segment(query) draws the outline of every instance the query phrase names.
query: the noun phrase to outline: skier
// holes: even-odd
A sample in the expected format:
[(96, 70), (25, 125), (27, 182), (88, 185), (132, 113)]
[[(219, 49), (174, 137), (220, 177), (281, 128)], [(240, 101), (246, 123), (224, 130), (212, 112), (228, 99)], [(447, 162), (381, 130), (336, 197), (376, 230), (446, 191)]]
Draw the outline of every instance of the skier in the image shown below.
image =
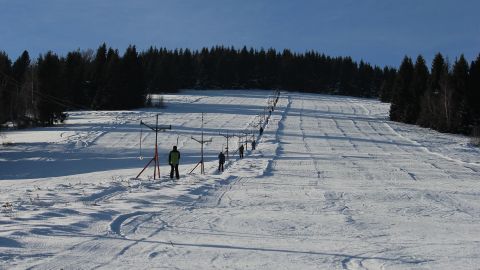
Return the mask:
[(243, 143), (239, 148), (239, 152), (240, 158), (243, 158), (244, 156), (244, 148)]
[(255, 150), (256, 146), (256, 142), (257, 141), (253, 140), (251, 146), (252, 144), (252, 150)]
[(262, 135), (264, 130), (263, 127), (260, 127), (259, 134)]
[(222, 153), (224, 152), (220, 152), (218, 156), (219, 162), (219, 166), (218, 171), (224, 172), (222, 171), (224, 171), (225, 155)]
[(175, 171), (176, 180), (177, 179), (179, 179), (179, 173), (178, 169), (180, 156), (180, 152), (177, 150), (177, 146), (173, 146), (173, 150), (169, 152), (169, 163), (171, 167), (170, 178), (173, 179), (174, 171)]

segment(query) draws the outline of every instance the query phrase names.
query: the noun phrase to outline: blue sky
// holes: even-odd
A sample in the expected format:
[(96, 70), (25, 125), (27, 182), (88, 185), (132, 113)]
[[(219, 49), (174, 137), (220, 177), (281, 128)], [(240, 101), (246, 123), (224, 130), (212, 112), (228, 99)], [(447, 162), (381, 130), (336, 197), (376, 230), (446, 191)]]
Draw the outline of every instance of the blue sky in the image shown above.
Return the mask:
[(131, 43), (142, 51), (151, 45), (159, 47), (200, 49), (205, 46), (224, 45), (228, 46), (283, 49), (288, 48), (298, 52), (314, 50), (333, 56), (351, 56), (356, 60), (362, 59), (373, 64), (398, 66), (405, 55), (415, 57), (421, 53), (429, 62), (437, 51), (447, 55), (452, 61), (463, 52), (469, 61), (474, 59), (480, 52), (480, 21), (477, 17), (480, 6), (479, 0), (299, 0), (293, 1), (277, 0), (82, 0), (0, 0), (0, 49), (15, 59), (26, 48), (33, 58), (50, 50), (62, 55), (77, 49), (95, 49), (103, 42), (122, 51)]

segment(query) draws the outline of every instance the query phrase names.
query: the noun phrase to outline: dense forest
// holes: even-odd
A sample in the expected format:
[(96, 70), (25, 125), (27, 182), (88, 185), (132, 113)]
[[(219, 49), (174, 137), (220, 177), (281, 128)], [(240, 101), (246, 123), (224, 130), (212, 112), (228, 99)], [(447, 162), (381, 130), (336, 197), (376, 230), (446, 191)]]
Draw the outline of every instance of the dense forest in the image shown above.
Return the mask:
[(463, 55), (456, 59), (452, 66), (441, 54), (437, 54), (434, 59), (430, 71), (422, 56), (418, 56), (415, 63), (409, 57), (405, 57), (392, 84), (390, 98), (384, 101), (391, 101), (390, 120), (412, 124), (416, 124), (443, 132), (470, 134), (473, 130), (477, 130), (480, 123), (480, 55), (470, 65)]
[(405, 58), (398, 71), (394, 68), (373, 66), (362, 61), (356, 62), (349, 57), (331, 57), (314, 51), (295, 53), (287, 49), (280, 52), (273, 49), (236, 48), (220, 46), (194, 51), (187, 49), (168, 50), (164, 48), (152, 48), (138, 53), (135, 46), (129, 46), (121, 56), (118, 50), (102, 45), (97, 50), (73, 51), (62, 57), (50, 51), (32, 60), (27, 51), (13, 62), (6, 53), (0, 52), (0, 123), (11, 122), (18, 126), (51, 125), (64, 119), (67, 110), (82, 109), (109, 110), (138, 108), (145, 105), (146, 95), (154, 93), (176, 92), (181, 89), (274, 89), (379, 98), (383, 101), (392, 103), (390, 116), (392, 120), (417, 124), (447, 132), (469, 133), (473, 126), (479, 123), (479, 74), (479, 59), (469, 64), (462, 55), (451, 68), (442, 55), (437, 55), (430, 70), (420, 55), (414, 65), (409, 57)]

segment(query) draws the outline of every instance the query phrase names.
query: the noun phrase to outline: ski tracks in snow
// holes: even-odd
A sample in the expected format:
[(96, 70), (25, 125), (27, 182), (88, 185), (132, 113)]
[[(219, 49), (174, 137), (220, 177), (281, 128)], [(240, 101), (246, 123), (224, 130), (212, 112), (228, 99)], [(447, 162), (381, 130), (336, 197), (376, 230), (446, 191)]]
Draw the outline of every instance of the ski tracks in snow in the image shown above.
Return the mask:
[[(478, 165), (449, 158), (396, 131), (385, 118), (384, 106), (371, 100), (290, 93), (282, 96), (255, 151), (247, 151), (244, 159), (231, 159), (222, 174), (216, 172), (216, 160), (206, 164), (208, 175), (189, 175), (178, 181), (135, 181), (128, 185), (123, 181), (97, 185), (62, 186), (69, 197), (61, 202), (76, 212), (62, 211), (54, 205), (34, 206), (48, 209), (35, 216), (27, 234), (33, 253), (42, 249), (47, 236), (67, 242), (52, 249), (52, 254), (42, 253), (44, 257), (18, 265), (34, 268), (68, 268), (70, 262), (89, 269), (106, 268), (143, 268), (162, 267), (174, 269), (268, 268), (331, 269), (376, 269), (447, 268), (460, 262), (462, 266), (478, 262), (478, 230), (475, 226), (480, 219), (479, 191), (472, 185)], [(252, 121), (254, 107), (248, 98), (239, 100), (224, 94), (212, 98), (195, 94), (185, 100), (196, 104), (213, 104), (216, 111), (209, 115), (205, 124), (208, 134), (222, 140), (217, 134), (224, 129), (244, 128), (245, 119)], [(66, 140), (88, 142), (89, 147), (95, 145), (113, 147), (124, 143), (130, 148), (138, 146), (127, 133), (138, 129), (138, 117), (147, 115), (154, 116), (153, 112), (125, 113), (113, 119), (111, 129), (101, 125), (88, 127)], [(195, 153), (198, 145), (188, 141), (199, 132), (199, 113), (190, 111), (193, 107), (186, 101), (182, 113), (163, 114), (165, 121), (173, 121), (182, 126), (179, 146)], [(41, 223), (44, 218), (61, 220), (69, 216), (77, 219), (63, 226)], [(240, 124), (235, 111), (241, 105), (246, 112)], [(179, 135), (167, 134), (162, 138), (170, 145)], [(5, 239), (15, 246), (16, 240), (2, 232), (0, 239)], [(42, 196), (53, 191), (40, 190), (30, 192)], [(6, 227), (12, 226), (12, 222), (4, 222)], [(80, 198), (78, 202), (68, 198)]]

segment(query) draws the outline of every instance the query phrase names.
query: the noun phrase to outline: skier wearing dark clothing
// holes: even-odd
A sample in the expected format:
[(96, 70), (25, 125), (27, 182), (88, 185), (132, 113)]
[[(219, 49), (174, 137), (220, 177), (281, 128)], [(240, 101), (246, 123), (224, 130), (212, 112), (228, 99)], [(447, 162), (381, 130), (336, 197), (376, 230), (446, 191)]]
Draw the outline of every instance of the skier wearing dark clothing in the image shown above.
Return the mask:
[(255, 150), (256, 146), (256, 142), (257, 141), (253, 140), (251, 146), (252, 144), (252, 150)]
[(170, 178), (173, 179), (174, 173), (175, 172), (176, 179), (179, 179), (179, 173), (178, 168), (180, 157), (180, 153), (177, 149), (177, 146), (173, 146), (173, 150), (169, 152), (169, 164), (171, 167)]
[(239, 154), (240, 158), (243, 158), (244, 156), (244, 148), (243, 143), (239, 148)]
[(224, 172), (222, 171), (224, 171), (225, 155), (222, 153), (224, 152), (220, 152), (218, 156), (219, 162), (219, 166), (218, 171)]
[(259, 134), (262, 135), (264, 130), (263, 127), (260, 127)]

